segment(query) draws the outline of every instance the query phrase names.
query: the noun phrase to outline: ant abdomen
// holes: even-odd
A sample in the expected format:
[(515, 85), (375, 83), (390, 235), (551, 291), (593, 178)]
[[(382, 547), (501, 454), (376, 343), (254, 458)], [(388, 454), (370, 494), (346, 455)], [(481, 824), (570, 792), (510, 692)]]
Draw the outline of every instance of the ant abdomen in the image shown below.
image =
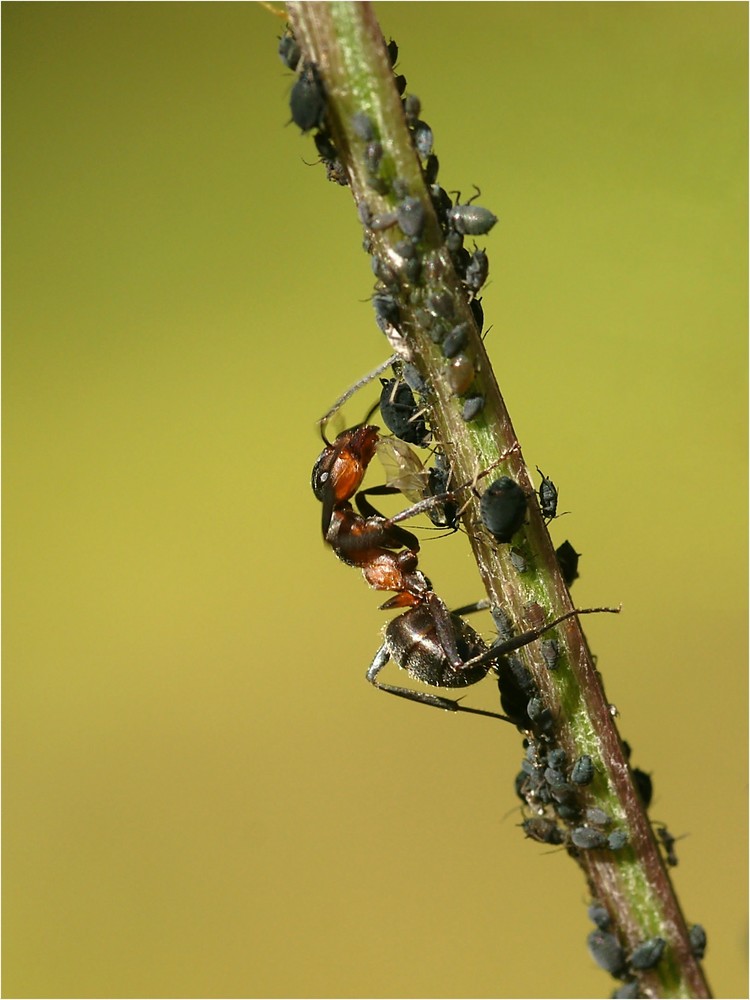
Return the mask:
[[(451, 664), (443, 644), (438, 636), (436, 617), (433, 610), (427, 604), (422, 604), (391, 620), (386, 629), (386, 641), (393, 660), (413, 678), (431, 686), (447, 688), (458, 688), (473, 685), (486, 676), (490, 665), (485, 663), (456, 670)], [(459, 616), (448, 613), (456, 650), (461, 661), (466, 662), (486, 651), (488, 647), (478, 633)]]

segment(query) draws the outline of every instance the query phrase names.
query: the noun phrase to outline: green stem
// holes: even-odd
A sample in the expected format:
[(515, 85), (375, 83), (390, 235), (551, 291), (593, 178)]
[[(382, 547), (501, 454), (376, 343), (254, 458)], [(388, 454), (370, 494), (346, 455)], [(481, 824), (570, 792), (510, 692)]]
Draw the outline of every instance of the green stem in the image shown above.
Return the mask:
[[(418, 246), (422, 266), (419, 279), (404, 278), (396, 245), (403, 236), (397, 226), (370, 232), (371, 252), (395, 270), (400, 317), (398, 331), (404, 340), (391, 343), (414, 363), (429, 386), (432, 402), (431, 426), (454, 471), (455, 482), (467, 483), (500, 459), (496, 475), (509, 475), (532, 497), (533, 487), (521, 450), (459, 278), (454, 271), (408, 130), (380, 29), (368, 2), (301, 2), (287, 4), (290, 22), (306, 59), (316, 65), (326, 92), (326, 123), (348, 176), (355, 202), (375, 216), (392, 211), (406, 192), (421, 201), (427, 218)], [(628, 953), (647, 938), (663, 937), (668, 947), (656, 968), (638, 975), (640, 995), (658, 997), (707, 997), (711, 995), (699, 963), (692, 955), (686, 925), (644, 807), (636, 791), (612, 713), (578, 619), (573, 617), (553, 631), (560, 653), (558, 670), (550, 671), (536, 642), (520, 652), (553, 718), (552, 740), (566, 751), (569, 762), (588, 754), (595, 764), (595, 780), (581, 793), (583, 806), (603, 810), (628, 837), (628, 845), (617, 850), (568, 850), (584, 871), (592, 897), (607, 908), (620, 941)], [(528, 522), (514, 539), (514, 549), (523, 556), (527, 568), (520, 574), (511, 562), (510, 545), (495, 545), (481, 529), (477, 498), (473, 494), (463, 520), (491, 603), (504, 609), (522, 631), (573, 610), (547, 528), (535, 501), (530, 502)], [(424, 327), (424, 303), (434, 293), (450, 296), (454, 321), (468, 324), (470, 335), (466, 352), (476, 373), (471, 392), (484, 396), (484, 407), (478, 418), (466, 423), (462, 416), (462, 404), (446, 378), (446, 361)], [(366, 113), (384, 150), (375, 185), (364, 142), (353, 121), (357, 112)]]

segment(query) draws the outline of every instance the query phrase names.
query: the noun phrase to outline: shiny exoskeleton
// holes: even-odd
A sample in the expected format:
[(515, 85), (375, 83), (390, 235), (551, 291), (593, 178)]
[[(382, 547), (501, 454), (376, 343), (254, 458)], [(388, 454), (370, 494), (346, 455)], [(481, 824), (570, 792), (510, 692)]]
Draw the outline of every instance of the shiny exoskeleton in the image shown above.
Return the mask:
[(554, 483), (542, 473), (537, 465), (537, 471), (542, 478), (538, 492), (540, 507), (543, 518), (547, 521), (554, 519), (557, 515), (558, 492)]
[(381, 379), (382, 390), (380, 400), (380, 411), (386, 425), (395, 436), (408, 443), (423, 446), (429, 442), (430, 435), (424, 416), (424, 408), (419, 406), (409, 385), (400, 379)]
[(480, 513), (484, 526), (498, 542), (508, 543), (524, 522), (527, 508), (526, 495), (521, 487), (508, 476), (502, 476), (490, 484), (480, 500)]

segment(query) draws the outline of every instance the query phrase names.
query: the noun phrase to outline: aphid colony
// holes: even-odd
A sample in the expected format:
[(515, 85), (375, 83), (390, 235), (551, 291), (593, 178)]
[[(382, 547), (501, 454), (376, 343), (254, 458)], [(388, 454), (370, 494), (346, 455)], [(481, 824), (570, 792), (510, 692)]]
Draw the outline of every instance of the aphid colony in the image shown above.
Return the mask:
[[(393, 196), (393, 209), (373, 213), (364, 197), (357, 204), (377, 282), (373, 298), (376, 322), (396, 351), (383, 365), (353, 385), (320, 421), (325, 447), (313, 468), (312, 487), (322, 506), (322, 530), (325, 541), (342, 561), (360, 569), (371, 587), (395, 593), (382, 607), (407, 609), (386, 626), (384, 639), (367, 672), (367, 679), (381, 689), (413, 701), (449, 710), (498, 716), (526, 728), (536, 714), (536, 724), (543, 727), (548, 716), (528, 671), (516, 658), (506, 663), (507, 654), (535, 640), (577, 611), (550, 622), (540, 622), (539, 607), (532, 626), (502, 633), (490, 647), (459, 613), (449, 611), (419, 567), (419, 539), (402, 524), (418, 513), (426, 513), (435, 526), (456, 532), (469, 484), (456, 484), (445, 451), (435, 439), (430, 420), (432, 394), (409, 358), (400, 330), (405, 287), (419, 300), (418, 321), (445, 358), (444, 377), (466, 423), (480, 418), (484, 407), (483, 395), (475, 389), (476, 367), (469, 348), (473, 325), (481, 332), (483, 313), (478, 295), (490, 270), (485, 250), (464, 248), (464, 237), (486, 235), (498, 221), (492, 212), (470, 200), (453, 199), (437, 182), (438, 168), (431, 127), (422, 119), (419, 98), (406, 93), (405, 77), (395, 77), (406, 123), (450, 260), (463, 287), (465, 316), (458, 316), (453, 292), (427, 267), (422, 238), (427, 223), (423, 201), (384, 169), (384, 152), (375, 124), (364, 111), (355, 111), (349, 128), (366, 168), (366, 187)], [(292, 35), (286, 32), (279, 41), (281, 61), (297, 74), (290, 96), (291, 119), (304, 132), (311, 132), (330, 179), (344, 184), (348, 180), (328, 126), (324, 85), (316, 66), (304, 60)], [(489, 481), (479, 496), (477, 485), (488, 469), (470, 486), (479, 497), (479, 514), (483, 528), (497, 544), (509, 544), (525, 523), (531, 496), (507, 474)], [(500, 682), (503, 713), (479, 711), (439, 694), (414, 691), (382, 682), (380, 674), (390, 659), (416, 679), (434, 688), (453, 689), (472, 685), (491, 673)], [(387, 435), (365, 421), (339, 434), (333, 442), (325, 436), (329, 419), (353, 394), (381, 375), (378, 407)], [(385, 517), (373, 506), (372, 497), (386, 493), (401, 493), (412, 505), (392, 517)], [(543, 517), (548, 521), (556, 516), (557, 492), (550, 479), (542, 476), (538, 499)], [(386, 257), (373, 251), (373, 234), (395, 227), (401, 232), (393, 253)], [(386, 469), (386, 484), (362, 489), (366, 471), (376, 453)], [(399, 50), (393, 41), (384, 48), (393, 67)], [(564, 576), (571, 580), (578, 572), (568, 558)], [(463, 615), (487, 605), (481, 603), (462, 609)], [(525, 560), (518, 554), (519, 571), (525, 571)], [(426, 460), (415, 449), (431, 449)]]
[[(511, 563), (519, 574), (529, 571), (523, 553), (512, 544), (526, 522), (530, 500), (536, 503), (546, 523), (557, 517), (558, 488), (537, 466), (540, 479), (537, 494), (529, 494), (507, 474), (479, 486), (492, 470), (481, 471), (470, 484), (456, 482), (447, 457), (431, 426), (432, 393), (411, 361), (400, 332), (403, 289), (418, 289), (419, 323), (445, 359), (443, 375), (466, 423), (480, 419), (486, 402), (475, 385), (476, 365), (471, 352), (471, 323), (455, 313), (455, 300), (420, 249), (427, 217), (422, 202), (402, 184), (385, 176), (383, 146), (374, 124), (363, 111), (356, 113), (350, 127), (362, 150), (369, 188), (396, 197), (394, 209), (374, 215), (364, 200), (357, 206), (377, 283), (372, 300), (377, 324), (395, 352), (380, 366), (350, 387), (319, 421), (324, 447), (312, 470), (312, 489), (322, 508), (322, 538), (342, 562), (360, 570), (371, 588), (392, 593), (380, 609), (404, 609), (385, 626), (382, 642), (365, 673), (368, 681), (380, 690), (426, 706), (495, 718), (514, 724), (524, 733), (525, 755), (514, 785), (526, 811), (522, 826), (527, 837), (543, 844), (564, 846), (570, 854), (627, 849), (629, 831), (599, 808), (586, 807), (587, 788), (597, 779), (597, 761), (587, 753), (570, 762), (554, 738), (554, 720), (528, 670), (514, 651), (540, 640), (543, 659), (550, 672), (560, 669), (560, 643), (544, 636), (569, 617), (614, 609), (602, 608), (576, 610), (539, 625), (542, 608), (531, 606), (537, 625), (516, 628), (505, 611), (482, 600), (450, 611), (419, 567), (420, 541), (402, 522), (425, 513), (435, 527), (455, 532), (472, 491), (478, 498), (479, 526), (498, 545), (509, 545)], [(432, 129), (421, 118), (420, 99), (406, 92), (406, 79), (394, 73), (403, 111), (446, 248), (464, 291), (467, 315), (481, 334), (484, 318), (479, 294), (490, 272), (485, 250), (464, 248), (464, 237), (487, 235), (497, 221), (495, 214), (473, 202), (454, 201), (439, 184)], [(316, 147), (329, 179), (345, 186), (349, 180), (327, 126), (325, 91), (316, 66), (304, 62), (292, 34), (281, 37), (278, 51), (285, 64), (298, 75), (289, 95), (292, 120), (304, 132), (313, 132)], [(627, 954), (616, 937), (607, 911), (593, 902), (589, 912), (596, 927), (587, 940), (594, 961), (624, 983), (613, 996), (639, 996), (638, 974), (657, 966), (667, 946), (663, 938), (648, 939)], [(381, 673), (390, 661), (428, 688), (452, 691), (470, 686), (491, 675), (498, 684), (502, 713), (472, 707), (439, 692), (415, 690), (381, 680)], [(326, 435), (329, 420), (353, 395), (380, 378), (380, 392), (366, 419), (330, 440)], [(561, 574), (568, 588), (577, 577), (579, 554), (567, 540), (556, 551)], [(489, 608), (498, 635), (489, 645), (462, 616)], [(371, 497), (400, 494), (411, 503), (393, 516), (383, 516), (372, 503)], [(373, 234), (398, 226), (402, 237), (388, 257), (376, 253)], [(653, 795), (650, 775), (631, 768), (634, 787), (647, 808)], [(385, 471), (385, 484), (362, 488), (369, 467), (376, 454)], [(668, 864), (675, 865), (674, 839), (664, 826), (656, 830)], [(705, 950), (705, 931), (695, 924), (689, 934), (696, 958)], [(392, 67), (396, 64), (398, 48), (393, 40), (385, 46)], [(387, 433), (367, 421), (376, 408)], [(424, 460), (414, 449), (428, 451)]]

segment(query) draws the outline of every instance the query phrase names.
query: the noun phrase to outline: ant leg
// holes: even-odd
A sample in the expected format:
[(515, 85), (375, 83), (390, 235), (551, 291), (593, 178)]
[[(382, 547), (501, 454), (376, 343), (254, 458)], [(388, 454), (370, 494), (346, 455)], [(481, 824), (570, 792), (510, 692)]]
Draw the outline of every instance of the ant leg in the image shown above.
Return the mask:
[(429, 511), (433, 507), (454, 500), (456, 493), (465, 487), (457, 487), (456, 490), (439, 494), (435, 494), (388, 518), (390, 522), (396, 523), (421, 513)]
[(481, 611), (491, 609), (491, 602), (486, 598), (452, 610), (452, 613), (459, 616), (462, 616)]
[(427, 511), (437, 505), (453, 499), (454, 493), (450, 492), (433, 495), (416, 503), (402, 511), (387, 517), (380, 513), (366, 498), (368, 494), (383, 495), (401, 493), (396, 487), (388, 486), (382, 486), (359, 491), (355, 497), (356, 506), (363, 517), (377, 517), (384, 521), (387, 526), (393, 525)]
[(376, 378), (396, 361), (398, 356), (393, 354), (383, 363), (361, 378), (351, 386), (341, 395), (324, 415), (320, 418), (318, 422), (323, 440), (328, 444), (324, 433), (326, 425), (330, 420), (347, 401), (360, 389)]
[(361, 502), (370, 507), (366, 513), (362, 508), (359, 498), (371, 495), (378, 496), (395, 495), (401, 492), (397, 487), (387, 484), (383, 485), (370, 487), (359, 491), (355, 496), (355, 500), (361, 513), (365, 516), (372, 516), (385, 517), (381, 514), (371, 505), (368, 505), (366, 500)]
[(463, 664), (464, 668), (478, 666), (497, 657), (505, 655), (538, 639), (546, 632), (567, 619), (585, 614), (602, 613), (620, 613), (620, 608), (601, 607), (588, 609), (576, 609), (565, 614), (536, 629), (532, 629), (517, 636), (497, 642), (486, 651)]
[(366, 674), (367, 680), (378, 689), (402, 698), (432, 707), (454, 712), (461, 712), (495, 718), (508, 722), (512, 721), (507, 716), (489, 711), (463, 706), (455, 700), (392, 685), (383, 683), (377, 679), (378, 675), (391, 659), (387, 645), (383, 644), (378, 650)]
[(499, 605), (493, 605), (489, 599), (485, 598), (480, 600), (453, 610), (452, 613), (460, 617), (469, 614), (485, 610), (490, 610), (500, 640), (506, 640), (512, 638), (512, 627), (511, 622), (508, 616)]
[(366, 529), (360, 533), (359, 538), (352, 538), (348, 544), (348, 549), (352, 551), (359, 547), (366, 548), (377, 546), (393, 549), (403, 547), (411, 550), (416, 553), (420, 548), (420, 543), (417, 537), (413, 534), (379, 513), (366, 498), (366, 493), (371, 492), (384, 493), (391, 492), (398, 492), (394, 487), (375, 487), (370, 490), (358, 492), (355, 497), (355, 502), (359, 512), (365, 520)]
[(485, 469), (477, 473), (471, 484), (465, 484), (472, 486), (472, 490), (476, 493), (476, 486), (479, 480), (485, 477), (500, 465), (507, 460), (510, 455), (519, 452), (520, 448), (517, 439), (513, 444), (500, 455), (498, 459), (493, 462)]

